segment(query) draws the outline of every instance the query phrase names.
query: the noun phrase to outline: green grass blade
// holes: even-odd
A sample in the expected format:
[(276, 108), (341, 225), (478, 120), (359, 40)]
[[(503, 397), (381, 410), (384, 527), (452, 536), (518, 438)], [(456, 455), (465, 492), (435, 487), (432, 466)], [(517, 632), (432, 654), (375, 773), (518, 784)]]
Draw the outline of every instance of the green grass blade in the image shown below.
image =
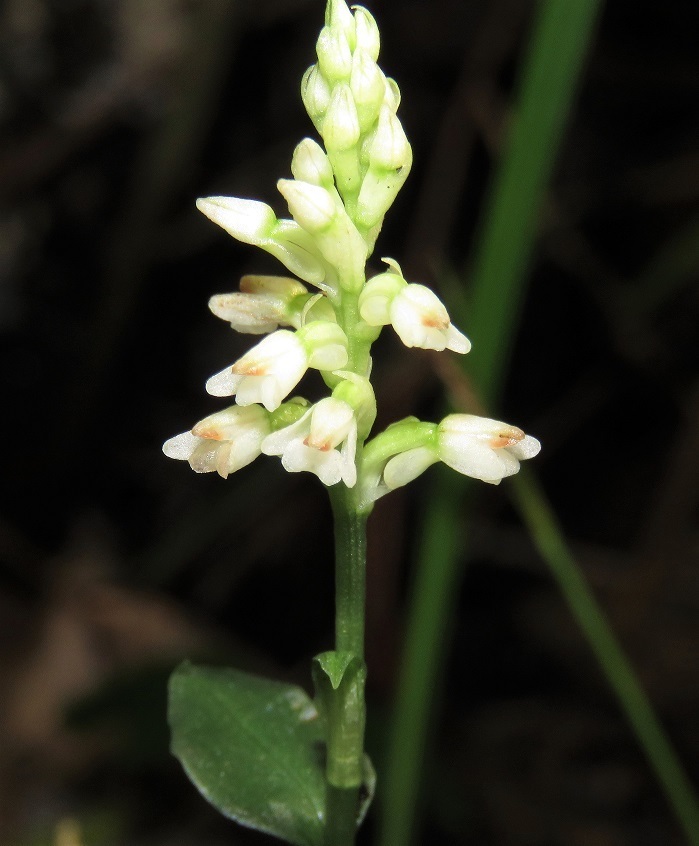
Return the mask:
[(687, 776), (664, 730), (589, 585), (569, 550), (551, 509), (534, 476), (523, 468), (511, 484), (516, 505), (529, 532), (542, 557), (548, 564), (570, 608), (618, 699), (653, 769), (691, 844), (699, 844), (699, 805)]
[[(496, 398), (503, 380), (513, 331), (523, 296), (524, 278), (534, 245), (538, 212), (545, 192), (601, 0), (547, 0), (540, 4), (521, 78), (520, 93), (509, 142), (492, 191), (476, 254), (470, 313), (458, 323), (467, 328), (474, 345), (469, 364), (475, 381), (489, 405)], [(433, 691), (439, 687), (438, 670), (450, 623), (454, 589), (459, 577), (457, 549), (460, 529), (456, 519), (457, 506), (464, 483), (462, 479), (450, 493), (438, 485), (425, 517), (424, 538), (418, 559), (396, 708), (389, 743), (380, 836), (381, 846), (408, 846), (416, 829), (417, 801)]]

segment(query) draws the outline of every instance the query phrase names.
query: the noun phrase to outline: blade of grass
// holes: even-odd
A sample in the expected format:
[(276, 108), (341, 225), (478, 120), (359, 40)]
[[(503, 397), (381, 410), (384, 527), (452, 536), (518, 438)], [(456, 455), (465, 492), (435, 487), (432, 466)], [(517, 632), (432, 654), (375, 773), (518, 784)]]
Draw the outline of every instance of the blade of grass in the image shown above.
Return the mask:
[[(474, 267), (470, 315), (459, 323), (468, 329), (474, 346), (470, 364), (475, 383), (490, 407), (498, 394), (504, 377), (510, 342), (524, 292), (523, 283), (535, 240), (537, 215), (547, 185), (601, 0), (546, 0), (539, 5), (521, 78), (520, 91), (507, 148), (493, 187), (477, 249)], [(416, 829), (420, 783), (433, 694), (440, 686), (438, 671), (453, 610), (458, 573), (458, 504), (465, 485), (462, 480), (460, 490), (453, 489), (448, 497), (438, 485), (425, 517), (424, 536), (416, 566), (396, 707), (389, 742), (383, 794), (380, 842), (383, 846), (408, 846)]]
[(518, 510), (539, 552), (550, 568), (570, 608), (618, 699), (677, 817), (684, 829), (690, 844), (699, 844), (699, 806), (688, 778), (634, 671), (578, 565), (567, 547), (561, 530), (536, 478), (524, 468), (511, 483), (511, 492)]

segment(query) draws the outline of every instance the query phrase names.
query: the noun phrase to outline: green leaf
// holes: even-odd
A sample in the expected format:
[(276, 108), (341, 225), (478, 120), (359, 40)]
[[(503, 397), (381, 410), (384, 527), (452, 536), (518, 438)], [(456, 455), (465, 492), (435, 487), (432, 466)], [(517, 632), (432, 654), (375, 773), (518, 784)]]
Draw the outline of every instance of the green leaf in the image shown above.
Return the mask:
[(314, 703), (301, 688), (262, 678), (231, 669), (196, 667), (186, 662), (176, 670), (170, 680), (169, 697), (169, 720), (172, 732), (172, 752), (180, 761), (189, 777), (205, 798), (226, 816), (246, 826), (275, 835), (297, 846), (320, 846), (323, 842), (326, 790), (323, 768), (323, 730)]

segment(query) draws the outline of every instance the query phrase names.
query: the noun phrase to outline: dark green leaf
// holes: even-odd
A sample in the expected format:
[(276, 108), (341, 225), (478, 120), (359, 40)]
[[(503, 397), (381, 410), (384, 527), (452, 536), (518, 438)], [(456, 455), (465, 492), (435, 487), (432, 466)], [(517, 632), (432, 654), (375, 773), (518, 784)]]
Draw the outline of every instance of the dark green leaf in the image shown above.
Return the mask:
[(323, 747), (322, 727), (314, 704), (302, 689), (230, 669), (203, 668), (184, 663), (173, 675), (170, 682), (169, 720), (172, 731), (172, 750), (204, 797), (225, 815), (246, 826), (273, 834), (297, 846), (321, 846), (323, 839), (326, 788), (322, 765)]

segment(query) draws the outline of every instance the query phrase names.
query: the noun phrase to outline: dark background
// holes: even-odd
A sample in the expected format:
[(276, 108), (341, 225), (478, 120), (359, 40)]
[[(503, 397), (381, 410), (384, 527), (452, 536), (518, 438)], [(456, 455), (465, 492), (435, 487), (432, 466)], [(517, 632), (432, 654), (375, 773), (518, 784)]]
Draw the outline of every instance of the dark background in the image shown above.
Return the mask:
[[(221, 406), (204, 392), (204, 380), (251, 345), (207, 312), (209, 295), (234, 289), (242, 273), (279, 271), (272, 259), (229, 238), (193, 208), (197, 195), (227, 194), (267, 200), (283, 216), (275, 179), (288, 175), (292, 148), (311, 128), (298, 96), (300, 76), (311, 62), (324, 8), (321, 0), (7, 0), (0, 8), (0, 326), (3, 443), (0, 541), (0, 843), (71, 845), (71, 819), (78, 821), (85, 844), (261, 844), (269, 841), (216, 818), (167, 753), (164, 684), (170, 668), (184, 656), (231, 664), (308, 685), (310, 656), (332, 645), (331, 520), (323, 487), (307, 473), (289, 477), (274, 460), (262, 459), (225, 482), (163, 458), (160, 443)], [(695, 782), (699, 781), (698, 381), (699, 163), (698, 4), (609, 1), (605, 7), (547, 200), (501, 416), (541, 438), (544, 448), (534, 463), (582, 567), (606, 609)], [(426, 773), (424, 843), (490, 846), (610, 846), (683, 843), (664, 799), (579, 632), (508, 502), (506, 483), (480, 497), (449, 655), (447, 681)], [(381, 67), (398, 81), (404, 97), (400, 115), (414, 148), (415, 167), (387, 222), (375, 255), (397, 257), (407, 277), (436, 287), (447, 270), (465, 284), (480, 209), (505, 131), (517, 69), (532, 21), (533, 4), (519, 0), (377, 0), (372, 6), (383, 35)], [(427, 488), (421, 481), (381, 501), (372, 520), (368, 602), (369, 742), (379, 768), (399, 657), (407, 586)], [(376, 377), (382, 423), (412, 413), (436, 420), (444, 374), (431, 354), (404, 350), (388, 336), (376, 348)]]

